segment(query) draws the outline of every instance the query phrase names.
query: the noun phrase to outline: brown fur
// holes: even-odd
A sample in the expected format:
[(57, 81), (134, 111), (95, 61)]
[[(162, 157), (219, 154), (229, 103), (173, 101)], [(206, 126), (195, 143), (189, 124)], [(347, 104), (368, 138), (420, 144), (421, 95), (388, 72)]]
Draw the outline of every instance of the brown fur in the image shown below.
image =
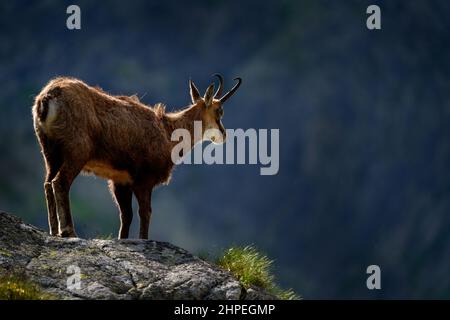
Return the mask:
[[(71, 184), (81, 171), (108, 179), (113, 197), (120, 211), (121, 223), (119, 238), (127, 238), (133, 214), (131, 206), (132, 192), (136, 195), (139, 205), (140, 227), (140, 238), (148, 238), (148, 228), (151, 215), (151, 193), (154, 187), (160, 184), (168, 183), (173, 167), (171, 152), (176, 142), (169, 140), (174, 129), (187, 128), (193, 136), (193, 121), (202, 121), (204, 129), (214, 127), (225, 133), (221, 120), (221, 100), (213, 99), (211, 85), (204, 98), (200, 98), (194, 84), (191, 82), (191, 95), (193, 104), (176, 113), (166, 113), (162, 104), (151, 107), (142, 104), (137, 96), (111, 96), (98, 87), (92, 87), (77, 79), (64, 77), (51, 80), (36, 97), (33, 109), (34, 128), (43, 154), (47, 171), (44, 186), (47, 201), (49, 225), (51, 234), (63, 236), (76, 236), (73, 225), (68, 196)], [(192, 145), (198, 141), (192, 141)]]

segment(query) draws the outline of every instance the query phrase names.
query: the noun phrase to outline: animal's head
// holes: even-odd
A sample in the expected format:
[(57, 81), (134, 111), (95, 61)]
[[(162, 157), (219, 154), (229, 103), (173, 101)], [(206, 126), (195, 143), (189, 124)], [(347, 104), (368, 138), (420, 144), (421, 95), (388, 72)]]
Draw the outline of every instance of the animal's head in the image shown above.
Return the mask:
[(193, 105), (198, 108), (201, 115), (203, 131), (203, 140), (209, 140), (216, 144), (224, 143), (226, 139), (226, 132), (221, 120), (224, 114), (223, 105), (237, 90), (242, 82), (242, 78), (234, 78), (238, 81), (231, 90), (222, 96), (223, 86), (223, 78), (220, 74), (215, 74), (219, 81), (219, 86), (216, 92), (214, 92), (214, 82), (207, 89), (205, 93), (202, 97), (194, 83), (190, 79), (190, 93)]

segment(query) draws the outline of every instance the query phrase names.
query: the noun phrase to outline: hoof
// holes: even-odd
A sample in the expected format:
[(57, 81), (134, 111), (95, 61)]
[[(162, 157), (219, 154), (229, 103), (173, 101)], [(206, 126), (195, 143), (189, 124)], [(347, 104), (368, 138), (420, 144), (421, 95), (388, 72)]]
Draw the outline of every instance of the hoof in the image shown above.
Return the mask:
[(49, 232), (50, 236), (57, 237), (60, 235), (56, 232), (50, 232), (50, 234)]
[(66, 230), (62, 230), (59, 234), (60, 237), (65, 238), (77, 238), (77, 236), (73, 229), (64, 229)]

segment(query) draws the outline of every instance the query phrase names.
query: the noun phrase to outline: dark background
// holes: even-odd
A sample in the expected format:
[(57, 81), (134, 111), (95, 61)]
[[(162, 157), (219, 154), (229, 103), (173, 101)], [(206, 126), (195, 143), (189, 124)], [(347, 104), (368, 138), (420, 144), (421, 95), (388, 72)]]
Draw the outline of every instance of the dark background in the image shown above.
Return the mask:
[[(210, 75), (216, 71), (224, 74), (227, 87), (232, 86), (232, 77), (241, 76), (244, 80), (241, 90), (226, 104), (224, 122), (226, 128), (280, 128), (280, 170), (277, 176), (259, 176), (259, 165), (183, 165), (176, 168), (171, 185), (157, 189), (154, 195), (151, 238), (171, 242), (196, 253), (205, 252), (216, 253), (229, 246), (253, 244), (274, 259), (277, 278), (281, 286), (293, 288), (305, 298), (450, 298), (450, 145), (450, 1), (444, 1), (153, 1), (48, 1), (1, 1), (0, 11), (0, 209), (19, 215), (28, 222), (47, 228), (43, 186), (44, 167), (32, 126), (31, 109), (33, 98), (50, 78), (59, 75), (78, 77), (92, 85), (99, 85), (112, 94), (145, 94), (142, 101), (150, 105), (162, 101), (173, 111), (189, 103), (188, 80), (191, 76), (203, 92), (211, 80)], [(79, 177), (72, 188), (71, 199), (77, 232), (82, 238), (117, 234), (119, 219), (105, 182), (99, 178)], [(66, 6), (77, 3), (82, 10), (82, 30), (70, 32), (66, 27)], [(382, 9), (382, 31), (369, 31), (366, 27), (366, 7), (377, 3)], [(366, 287), (366, 266), (378, 263), (382, 272), (382, 290), (369, 291)], [(135, 215), (133, 235), (137, 234)]]

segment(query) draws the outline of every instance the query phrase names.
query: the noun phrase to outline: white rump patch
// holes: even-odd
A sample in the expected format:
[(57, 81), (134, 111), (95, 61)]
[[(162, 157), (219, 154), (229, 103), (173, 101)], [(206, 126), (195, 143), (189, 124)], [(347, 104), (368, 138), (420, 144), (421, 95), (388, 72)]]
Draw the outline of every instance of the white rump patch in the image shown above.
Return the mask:
[(48, 111), (47, 116), (45, 121), (46, 125), (50, 124), (56, 119), (57, 113), (59, 106), (56, 100), (57, 99), (53, 99), (48, 102)]
[(52, 123), (56, 120), (59, 107), (59, 105), (56, 99), (57, 98), (54, 98), (48, 101), (48, 107), (47, 114), (45, 119), (42, 123), (41, 121), (41, 126), (47, 134), (50, 134), (51, 128)]

